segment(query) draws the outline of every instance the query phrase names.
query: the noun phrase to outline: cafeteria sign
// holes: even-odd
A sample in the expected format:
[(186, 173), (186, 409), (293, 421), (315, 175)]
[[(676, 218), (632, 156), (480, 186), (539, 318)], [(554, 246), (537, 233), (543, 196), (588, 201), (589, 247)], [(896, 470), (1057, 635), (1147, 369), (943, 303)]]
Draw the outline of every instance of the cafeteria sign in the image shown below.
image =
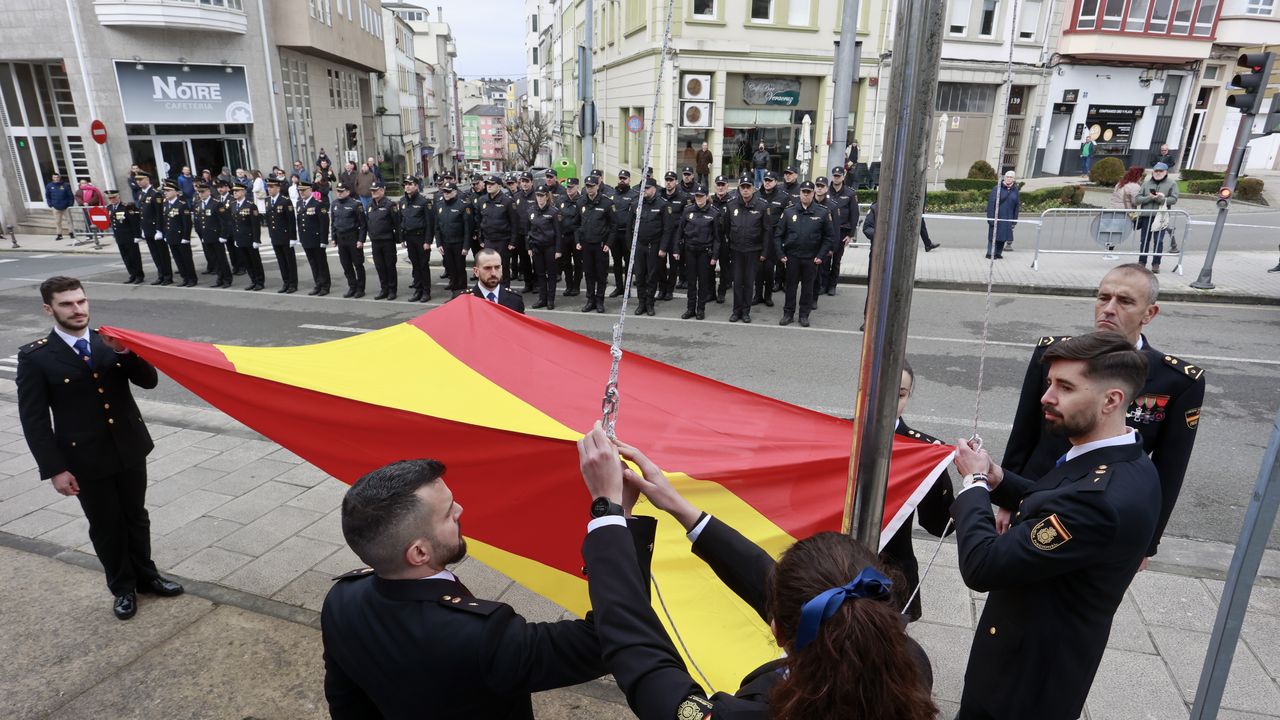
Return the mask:
[(115, 70), (125, 122), (131, 124), (215, 124), (224, 123), (245, 124), (253, 122), (245, 68), (238, 65), (214, 65), (121, 61), (115, 61)]
[(765, 78), (746, 77), (743, 81), (743, 100), (746, 105), (798, 106), (801, 85), (799, 80), (792, 78), (769, 77)]

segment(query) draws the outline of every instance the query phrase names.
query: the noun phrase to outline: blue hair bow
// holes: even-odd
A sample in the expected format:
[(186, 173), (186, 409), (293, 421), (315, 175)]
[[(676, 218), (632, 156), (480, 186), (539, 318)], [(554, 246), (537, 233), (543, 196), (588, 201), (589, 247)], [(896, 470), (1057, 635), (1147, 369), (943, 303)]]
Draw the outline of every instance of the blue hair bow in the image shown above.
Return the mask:
[(873, 568), (869, 566), (862, 569), (854, 579), (845, 585), (824, 591), (804, 604), (795, 642), (795, 652), (800, 651), (814, 640), (822, 624), (832, 616), (839, 609), (846, 599), (880, 599), (888, 596), (892, 583), (890, 579)]

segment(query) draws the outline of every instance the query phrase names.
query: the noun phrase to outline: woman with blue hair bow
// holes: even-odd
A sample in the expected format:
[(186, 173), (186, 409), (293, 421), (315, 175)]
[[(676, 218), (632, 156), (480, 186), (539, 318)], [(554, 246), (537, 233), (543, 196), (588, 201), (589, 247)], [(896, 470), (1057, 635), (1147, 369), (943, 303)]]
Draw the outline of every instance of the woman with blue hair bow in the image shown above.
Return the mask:
[[(933, 673), (923, 649), (907, 635), (901, 612), (903, 593), (883, 571), (876, 553), (848, 536), (828, 531), (794, 543), (777, 561), (729, 526), (695, 508), (673, 488), (659, 468), (635, 448), (610, 440), (598, 424), (579, 444), (580, 466), (594, 501), (583, 552), (596, 628), (604, 659), (640, 720), (680, 720), (758, 718), (796, 720), (812, 718), (930, 720), (939, 712), (930, 697)], [(689, 674), (649, 602), (648, 588), (640, 573), (634, 544), (624, 522), (639, 493), (681, 523), (688, 533), (694, 553), (707, 562), (720, 579), (767, 622), (784, 655), (747, 675), (737, 692), (707, 694)], [(619, 461), (619, 453), (641, 470), (638, 474)]]

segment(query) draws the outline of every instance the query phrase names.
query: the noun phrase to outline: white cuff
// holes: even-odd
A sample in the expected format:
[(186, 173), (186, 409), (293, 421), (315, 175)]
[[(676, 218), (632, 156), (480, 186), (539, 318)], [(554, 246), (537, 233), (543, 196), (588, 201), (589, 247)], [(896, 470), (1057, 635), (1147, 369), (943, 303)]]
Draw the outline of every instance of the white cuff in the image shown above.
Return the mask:
[(694, 528), (687, 533), (687, 537), (690, 542), (695, 542), (710, 521), (711, 517), (708, 513), (701, 521), (696, 524)]
[(617, 515), (609, 515), (592, 519), (587, 526), (587, 532), (589, 533), (599, 528), (611, 525), (616, 525), (626, 527), (626, 520), (623, 516)]

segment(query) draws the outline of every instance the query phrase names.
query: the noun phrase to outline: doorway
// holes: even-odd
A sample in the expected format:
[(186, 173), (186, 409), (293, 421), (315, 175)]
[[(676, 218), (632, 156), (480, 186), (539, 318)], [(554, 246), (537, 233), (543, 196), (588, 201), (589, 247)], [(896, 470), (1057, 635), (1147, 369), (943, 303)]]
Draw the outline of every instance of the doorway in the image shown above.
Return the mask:
[(1045, 174), (1054, 175), (1062, 175), (1062, 164), (1066, 150), (1066, 144), (1071, 128), (1072, 115), (1068, 114), (1053, 114), (1051, 118), (1042, 169)]
[(1204, 114), (1204, 110), (1194, 111), (1188, 124), (1188, 127), (1184, 142), (1185, 150), (1179, 166), (1183, 169), (1194, 167), (1193, 166), (1200, 141), (1200, 130)]

